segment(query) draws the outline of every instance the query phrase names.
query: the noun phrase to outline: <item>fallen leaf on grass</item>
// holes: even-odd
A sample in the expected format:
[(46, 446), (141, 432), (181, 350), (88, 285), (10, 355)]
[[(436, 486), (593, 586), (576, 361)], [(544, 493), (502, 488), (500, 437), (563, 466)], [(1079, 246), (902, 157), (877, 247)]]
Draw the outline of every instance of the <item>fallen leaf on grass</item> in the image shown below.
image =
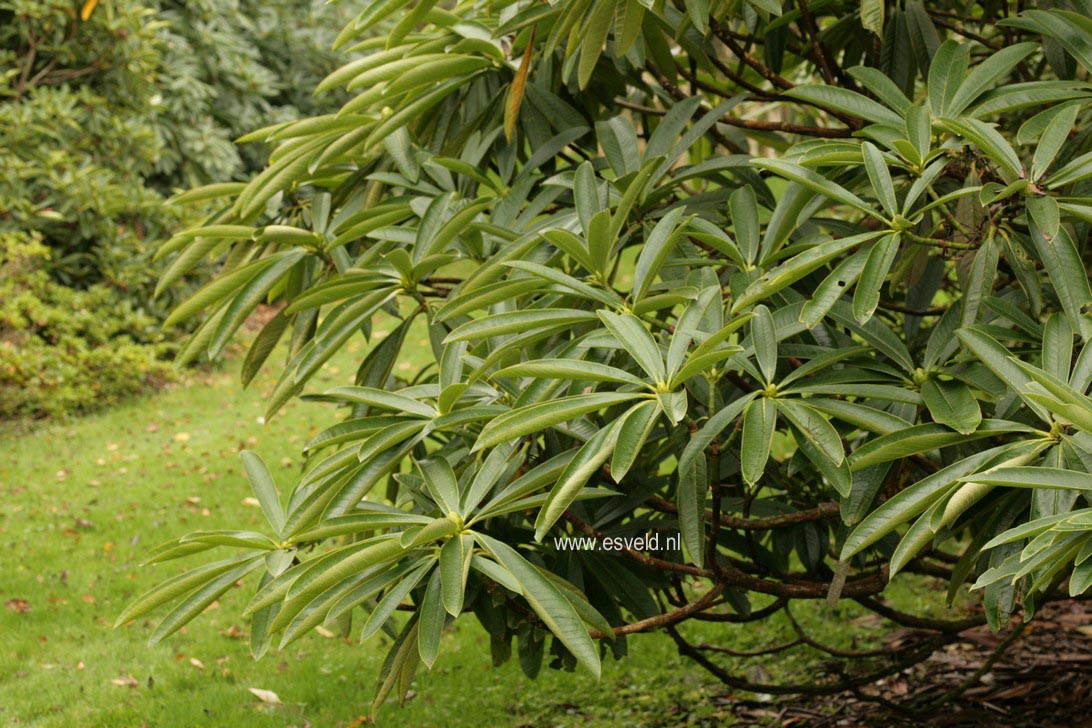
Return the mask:
[(99, 0), (86, 0), (81, 8), (80, 19), (85, 22), (88, 21), (91, 15), (98, 4)]
[(5, 604), (6, 607), (18, 613), (24, 613), (30, 610), (29, 602), (24, 599), (14, 598), (8, 600)]
[(120, 678), (111, 679), (112, 684), (119, 686), (134, 688), (138, 687), (139, 685), (138, 681), (132, 676), (127, 674)]
[(272, 691), (256, 688), (248, 688), (249, 691), (264, 703), (280, 705), (282, 702), (278, 695)]
[(190, 658), (190, 664), (199, 669), (205, 669), (205, 665), (197, 658)]

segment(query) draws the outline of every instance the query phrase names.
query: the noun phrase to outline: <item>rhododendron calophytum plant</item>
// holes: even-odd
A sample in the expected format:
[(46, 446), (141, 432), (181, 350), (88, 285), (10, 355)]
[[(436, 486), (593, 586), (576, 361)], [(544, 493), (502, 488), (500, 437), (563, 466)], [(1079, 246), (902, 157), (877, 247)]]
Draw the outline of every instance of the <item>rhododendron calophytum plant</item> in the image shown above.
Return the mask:
[[(768, 692), (805, 686), (754, 685), (717, 664), (717, 654), (687, 638), (688, 619), (737, 623), (762, 619), (804, 600), (851, 601), (922, 633), (893, 655), (816, 679), (811, 691), (845, 689), (900, 669), (980, 621), (1004, 628), (1012, 612), (1083, 591), (1092, 583), (1092, 399), (1092, 296), (1086, 269), (1092, 206), (1092, 3), (845, 2), (677, 0), (390, 2), (365, 2), (337, 42), (352, 58), (316, 90), (348, 89), (352, 99), (336, 114), (268, 127), (248, 136), (271, 145), (269, 168), (247, 183), (210, 185), (178, 198), (219, 202), (219, 212), (166, 243), (164, 287), (207, 258), (221, 262), (218, 275), (174, 312), (173, 320), (205, 316), (181, 358), (217, 357), (260, 303), (278, 308), (250, 346), (241, 370), (245, 385), (268, 363), (278, 377), (265, 419), (300, 395), (330, 424), (305, 445), (306, 465), (289, 483), (244, 451), (245, 469), (269, 524), (260, 530), (198, 532), (161, 546), (149, 560), (206, 559), (133, 602), (121, 622), (167, 607), (152, 640), (172, 634), (240, 580), (252, 585), (251, 642), (257, 657), (324, 625), (366, 639), (383, 630), (393, 638), (374, 701), (403, 696), (420, 668), (434, 666), (446, 624), (473, 611), (501, 662), (516, 644), (523, 669), (536, 675), (543, 660), (600, 674), (602, 658), (624, 655), (629, 634), (666, 628), (687, 655), (731, 685)], [(939, 618), (893, 608), (881, 593), (899, 572), (942, 579), (981, 598), (984, 609)], [(354, 342), (366, 343), (354, 376), (327, 392), (312, 385), (314, 375)], [(560, 538), (629, 539), (659, 534), (659, 549), (565, 548)]]

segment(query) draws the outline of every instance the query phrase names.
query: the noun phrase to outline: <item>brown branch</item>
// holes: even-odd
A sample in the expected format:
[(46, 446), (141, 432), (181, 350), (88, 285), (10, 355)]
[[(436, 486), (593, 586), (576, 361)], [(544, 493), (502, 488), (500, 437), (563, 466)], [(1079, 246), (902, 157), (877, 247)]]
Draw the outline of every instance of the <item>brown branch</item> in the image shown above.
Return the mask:
[(850, 689), (856, 686), (867, 685), (890, 675), (895, 674), (921, 661), (949, 640), (939, 636), (912, 649), (907, 649), (900, 653), (896, 653), (900, 659), (894, 660), (891, 665), (856, 677), (841, 676), (838, 680), (825, 684), (814, 682), (806, 684), (779, 684), (757, 683), (738, 677), (717, 665), (688, 642), (682, 636), (674, 627), (670, 626), (667, 630), (669, 634), (676, 643), (680, 653), (696, 662), (722, 682), (736, 689), (759, 693), (788, 695), (792, 694), (813, 695), (826, 695)]
[(976, 33), (966, 30), (964, 26), (960, 24), (943, 20), (937, 15), (930, 13), (932, 21), (937, 25), (969, 39), (973, 40), (990, 49), (996, 51), (1001, 50), (1001, 46)]
[(907, 564), (903, 571), (911, 573), (948, 580), (952, 577), (952, 571), (942, 566), (924, 561), (920, 559), (916, 559)]
[[(719, 87), (698, 77), (696, 73), (692, 74), (677, 65), (677, 72), (691, 83), (691, 95), (697, 95), (697, 90), (699, 89), (723, 98), (728, 98), (734, 95), (730, 90)], [(741, 86), (751, 93), (749, 100), (760, 101), (768, 103), (776, 101), (777, 97), (764, 92), (761, 88), (745, 82)], [(732, 72), (725, 66), (725, 71)]]
[[(646, 67), (657, 79), (662, 87), (678, 100), (684, 100), (692, 98), (674, 84), (658, 69), (650, 63), (646, 63)], [(714, 126), (708, 131), (720, 144), (734, 153), (745, 154), (747, 151), (717, 131)], [(698, 119), (702, 118), (710, 111), (702, 106), (699, 106), (696, 112)]]
[(852, 136), (852, 131), (848, 129), (829, 128), (795, 124), (786, 122), (780, 122), (752, 120), (726, 116), (720, 120), (726, 124), (750, 130), (778, 132), (808, 136), (819, 138), (848, 138)]
[[(743, 530), (771, 530), (801, 523), (818, 521), (837, 517), (840, 511), (840, 506), (833, 502), (827, 502), (810, 509), (775, 516), (752, 518), (742, 518), (722, 513), (719, 520), (722, 526)], [(677, 507), (669, 501), (658, 496), (651, 496), (644, 502), (658, 511), (674, 514), (678, 513)], [(712, 511), (707, 509), (705, 513), (706, 519), (712, 522), (713, 517)]]
[(595, 639), (600, 639), (648, 631), (662, 627), (667, 627), (689, 618), (699, 612), (712, 607), (716, 598), (722, 594), (726, 587), (721, 584), (716, 584), (699, 599), (676, 610), (613, 628), (611, 636), (599, 630), (593, 629), (589, 630), (589, 635)]
[(733, 53), (738, 58), (757, 72), (774, 86), (784, 90), (794, 88), (794, 84), (773, 71), (763, 63), (748, 53), (736, 41), (715, 19), (710, 18), (710, 28), (716, 37), (720, 39)]
[(848, 659), (855, 659), (873, 657), (878, 657), (890, 654), (890, 649), (882, 648), (871, 650), (852, 651), (835, 648), (819, 642), (808, 635), (799, 624), (792, 614), (788, 604), (786, 604), (784, 610), (789, 622), (798, 636), (798, 641), (833, 656)]
[(617, 98), (613, 101), (618, 106), (632, 110), (646, 115), (663, 116), (667, 113), (665, 110), (655, 108), (627, 101), (623, 99)]
[(752, 83), (742, 76), (734, 71), (714, 54), (710, 54), (709, 59), (718, 70), (739, 86), (749, 91), (757, 97), (763, 100), (773, 100), (774, 97), (768, 94), (760, 87)]
[[(725, 581), (730, 585), (765, 594), (798, 599), (826, 599), (829, 587), (828, 582), (812, 581), (774, 581), (750, 575), (731, 565), (727, 565), (718, 570), (718, 581)], [(885, 588), (887, 581), (886, 569), (846, 582), (842, 591), (842, 596), (854, 598), (863, 598), (878, 594)]]
[(755, 387), (745, 380), (738, 372), (729, 370), (725, 373), (725, 377), (735, 386), (745, 392), (749, 392), (754, 391)]
[(890, 607), (877, 600), (867, 596), (853, 597), (858, 603), (885, 618), (900, 625), (917, 629), (924, 629), (949, 634), (954, 634), (978, 626), (985, 623), (985, 617), (981, 615), (974, 616), (958, 620), (945, 620), (908, 614)]
[(53, 58), (32, 78), (25, 82), (24, 86), (34, 86), (39, 84), (57, 65), (57, 59)]
[(48, 75), (38, 74), (35, 78), (35, 83), (42, 85), (46, 85), (64, 83), (99, 71), (102, 65), (101, 60), (96, 60), (84, 68), (58, 71)]
[(758, 610), (753, 611), (745, 615), (741, 614), (715, 613), (705, 612), (694, 615), (694, 620), (722, 623), (744, 624), (765, 619), (783, 608), (788, 603), (788, 599), (784, 597), (778, 597), (769, 605)]
[[(710, 26), (714, 33), (738, 58), (751, 67), (776, 87), (785, 90), (793, 89), (795, 85), (770, 69), (760, 61), (749, 54), (736, 41), (716, 20), (710, 18)], [(849, 114), (830, 109), (824, 109), (827, 113), (841, 121), (852, 129), (861, 128), (862, 124), (861, 120)]]
[[(781, 122), (744, 119), (726, 114), (719, 119), (720, 123), (752, 131), (766, 131), (822, 138), (850, 138), (853, 132), (849, 129), (828, 128)], [(680, 101), (690, 97), (673, 83), (657, 68), (649, 62), (647, 69), (655, 76), (658, 83), (671, 95)], [(663, 116), (664, 111), (630, 102), (616, 99), (615, 103), (620, 106), (644, 113)], [(722, 144), (736, 153), (747, 153), (737, 145), (717, 135)], [(762, 101), (771, 98), (766, 96), (752, 98), (748, 100)], [(698, 107), (701, 117), (709, 111), (703, 107)]]
[(947, 307), (935, 307), (927, 309), (915, 309), (892, 302), (880, 300), (879, 305), (883, 309), (909, 315), (920, 316), (936, 316), (941, 315), (947, 311)]
[(745, 658), (765, 656), (782, 652), (804, 643), (799, 639), (769, 647), (753, 650), (737, 650), (717, 645), (713, 645), (706, 643), (701, 643), (693, 645), (694, 649), (725, 654), (735, 657)]
[(804, 25), (810, 38), (813, 51), (817, 63), (825, 80), (828, 85), (837, 85), (836, 79), (828, 58), (819, 38), (819, 31), (814, 19), (808, 8), (807, 0), (798, 0), (798, 5)]

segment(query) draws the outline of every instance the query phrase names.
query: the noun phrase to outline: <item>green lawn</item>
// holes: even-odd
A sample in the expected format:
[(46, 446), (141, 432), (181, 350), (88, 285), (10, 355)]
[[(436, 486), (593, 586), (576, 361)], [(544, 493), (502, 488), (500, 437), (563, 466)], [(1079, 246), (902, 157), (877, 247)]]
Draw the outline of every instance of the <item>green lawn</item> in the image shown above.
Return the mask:
[[(155, 620), (145, 620), (114, 630), (114, 618), (132, 597), (177, 571), (178, 562), (143, 568), (138, 563), (148, 548), (192, 530), (260, 524), (260, 510), (251, 505), (238, 450), (255, 449), (287, 483), (299, 467), (299, 448), (334, 416), (324, 405), (294, 402), (267, 426), (260, 424), (263, 394), (273, 385), (267, 372), (245, 393), (237, 383), (237, 363), (178, 387), (72, 423), (0, 433), (0, 602), (0, 723), (45, 726), (346, 725), (365, 720), (385, 647), (378, 639), (364, 644), (313, 634), (257, 663), (251, 659), (240, 610), (250, 594), (236, 593), (157, 647), (145, 645)], [(631, 638), (631, 658), (619, 663), (607, 660), (600, 684), (583, 673), (544, 672), (536, 682), (525, 679), (515, 660), (498, 669), (491, 666), (488, 643), (473, 617), (467, 615), (448, 636), (434, 671), (420, 675), (406, 707), (388, 706), (379, 717), (387, 725), (577, 725), (625, 722), (672, 724), (730, 721), (731, 707), (709, 698), (726, 694), (725, 688), (676, 654), (673, 643), (663, 634)], [(776, 619), (760, 626), (687, 625), (687, 631), (744, 650), (788, 636), (786, 624)], [(806, 655), (782, 654), (761, 664), (741, 663), (736, 667), (758, 677), (800, 673)], [(352, 349), (327, 367), (316, 387), (343, 383), (352, 376)], [(847, 605), (834, 614), (817, 604), (803, 616), (811, 624), (825, 619), (834, 626), (859, 613)], [(283, 704), (262, 704), (247, 688), (274, 691)], [(845, 644), (844, 630), (826, 630), (831, 643)]]

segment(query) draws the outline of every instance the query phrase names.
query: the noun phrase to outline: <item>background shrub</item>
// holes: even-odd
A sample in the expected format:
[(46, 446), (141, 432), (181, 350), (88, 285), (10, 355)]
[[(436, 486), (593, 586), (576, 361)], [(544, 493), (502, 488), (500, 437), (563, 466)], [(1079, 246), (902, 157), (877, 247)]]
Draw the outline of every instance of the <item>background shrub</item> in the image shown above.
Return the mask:
[(251, 0), (199, 0), (192, 2), (161, 0), (157, 17), (165, 21), (159, 32), (164, 60), (159, 82), (161, 99), (157, 127), (165, 145), (156, 168), (163, 178), (155, 181), (162, 186), (177, 187), (239, 178), (264, 166), (266, 153), (257, 143), (238, 147), (233, 140), (260, 127), (335, 108), (331, 99), (316, 99), (312, 93), (319, 80), (336, 67), (337, 59), (331, 48), (345, 8), (317, 0), (280, 0), (276, 2), (255, 2)]
[(305, 89), (331, 67), (332, 11), (323, 16), (311, 0), (259, 4), (231, 2), (164, 3), (158, 8), (126, 0), (84, 6), (86, 19), (71, 2), (0, 2), (0, 226), (6, 272), (18, 268), (1, 284), (16, 297), (5, 301), (0, 330), (7, 373), (0, 381), (0, 416), (36, 416), (85, 410), (164, 379), (159, 361), (170, 357), (175, 347), (156, 330), (182, 288), (157, 301), (152, 294), (157, 273), (152, 252), (195, 211), (163, 205), (165, 195), (180, 186), (239, 177), (257, 163), (257, 156), (236, 150), (234, 136), (271, 118), (288, 119), (319, 110)]
[(101, 282), (82, 289), (61, 285), (50, 277), (50, 250), (35, 237), (22, 233), (0, 233), (0, 418), (61, 415), (115, 402), (119, 398), (174, 379), (174, 369), (156, 356), (164, 335), (159, 329), (159, 321)]

